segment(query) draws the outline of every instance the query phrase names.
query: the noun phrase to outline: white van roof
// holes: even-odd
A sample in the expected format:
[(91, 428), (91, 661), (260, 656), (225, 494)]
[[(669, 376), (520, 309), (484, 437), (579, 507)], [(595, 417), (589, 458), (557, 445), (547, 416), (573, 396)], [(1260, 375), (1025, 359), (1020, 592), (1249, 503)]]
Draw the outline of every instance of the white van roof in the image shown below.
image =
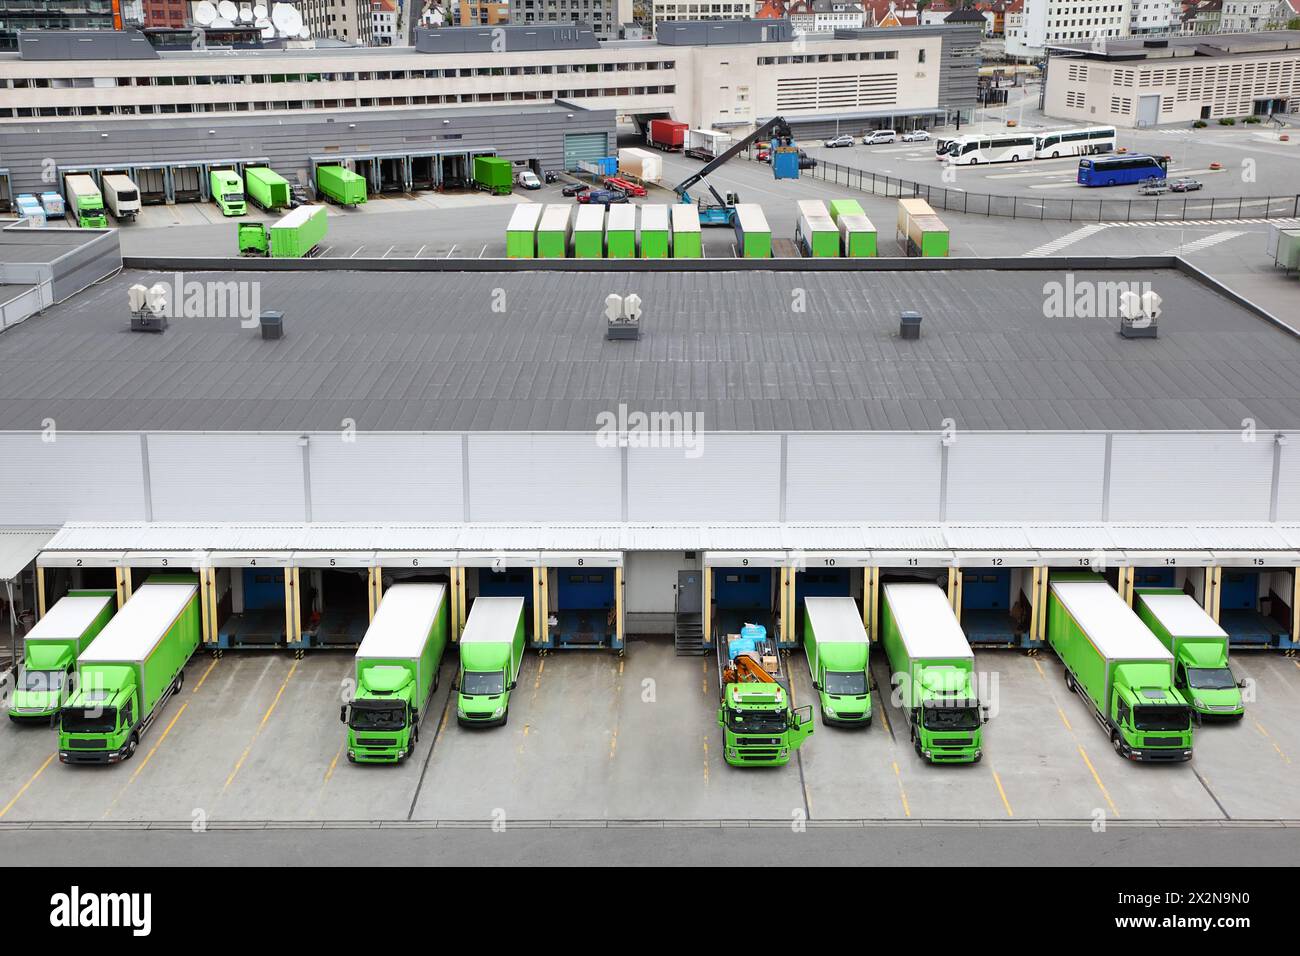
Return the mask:
[(76, 638), (80, 637), (109, 604), (115, 601), (115, 595), (67, 595), (60, 599), (36, 624), (26, 635), (25, 640), (31, 641)]
[(856, 602), (853, 597), (807, 597), (804, 601), (806, 612), (814, 630), (818, 643), (863, 643), (869, 639)]
[(1186, 594), (1144, 594), (1139, 592), (1136, 597), (1145, 604), (1171, 635), (1178, 637), (1211, 637), (1227, 639), (1228, 634), (1204, 609), (1195, 599)]

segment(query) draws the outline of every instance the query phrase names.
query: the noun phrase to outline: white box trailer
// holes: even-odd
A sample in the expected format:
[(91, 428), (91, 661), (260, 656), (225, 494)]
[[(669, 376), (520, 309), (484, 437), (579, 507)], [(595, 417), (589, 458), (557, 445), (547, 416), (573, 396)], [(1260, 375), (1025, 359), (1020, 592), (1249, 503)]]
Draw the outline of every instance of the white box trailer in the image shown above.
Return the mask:
[(647, 183), (658, 183), (662, 178), (663, 168), (661, 156), (639, 148), (625, 148), (619, 150), (618, 156), (620, 173), (628, 175)]
[(105, 174), (101, 180), (101, 190), (105, 206), (117, 220), (134, 220), (141, 209), (140, 193), (135, 183), (128, 176), (121, 174)]
[(712, 130), (696, 129), (688, 129), (686, 133), (684, 153), (695, 158), (710, 161), (731, 146), (731, 137), (727, 134)]

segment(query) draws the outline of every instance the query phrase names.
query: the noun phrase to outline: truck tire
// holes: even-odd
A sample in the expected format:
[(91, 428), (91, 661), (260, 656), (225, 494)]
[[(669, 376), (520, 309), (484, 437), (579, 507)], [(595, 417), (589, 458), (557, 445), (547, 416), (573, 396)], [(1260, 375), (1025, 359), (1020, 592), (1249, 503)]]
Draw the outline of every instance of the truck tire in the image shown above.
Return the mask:
[(1117, 755), (1124, 757), (1124, 747), (1120, 735), (1113, 732), (1111, 736), (1112, 745)]
[(127, 750), (122, 760), (128, 760), (133, 757), (138, 747), (139, 741), (138, 735), (133, 732), (128, 739)]
[(184, 684), (184, 672), (183, 670), (178, 674), (174, 683), (173, 690), (173, 694), (179, 694)]
[(1068, 668), (1066, 668), (1064, 677), (1066, 686), (1071, 693), (1075, 692), (1075, 685), (1073, 677)]

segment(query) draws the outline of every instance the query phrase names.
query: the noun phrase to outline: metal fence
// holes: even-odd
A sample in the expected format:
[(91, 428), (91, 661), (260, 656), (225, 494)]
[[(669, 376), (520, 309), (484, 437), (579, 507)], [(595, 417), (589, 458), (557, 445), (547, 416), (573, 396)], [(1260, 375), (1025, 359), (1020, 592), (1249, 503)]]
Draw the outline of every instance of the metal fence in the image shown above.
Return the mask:
[(999, 196), (923, 184), (819, 159), (815, 168), (801, 174), (883, 197), (921, 197), (937, 210), (949, 210), (965, 214), (1046, 220), (1097, 222), (1138, 222), (1259, 218), (1288, 218), (1300, 216), (1300, 196), (1211, 198), (1192, 193), (1158, 198), (1055, 198), (1032, 196)]

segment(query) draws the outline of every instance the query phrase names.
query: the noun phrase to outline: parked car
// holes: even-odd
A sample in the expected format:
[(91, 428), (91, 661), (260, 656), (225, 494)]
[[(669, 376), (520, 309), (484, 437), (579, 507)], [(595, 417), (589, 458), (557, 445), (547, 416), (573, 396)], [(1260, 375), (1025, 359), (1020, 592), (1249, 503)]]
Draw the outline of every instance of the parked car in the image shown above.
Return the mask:
[(901, 138), (901, 142), (923, 142), (931, 140), (930, 134), (925, 130), (914, 130), (905, 134)]
[(862, 137), (862, 145), (876, 145), (896, 142), (898, 134), (895, 130), (889, 129), (873, 130)]
[(1157, 195), (1165, 193), (1169, 190), (1169, 185), (1166, 180), (1154, 177), (1150, 177), (1141, 181), (1138, 185), (1138, 193), (1141, 195)]
[(516, 180), (517, 184), (521, 187), (528, 190), (534, 190), (541, 189), (543, 185), (538, 176), (530, 170), (522, 170), (517, 173)]
[(618, 190), (600, 189), (593, 189), (581, 193), (576, 197), (578, 203), (583, 204), (590, 203), (607, 206), (613, 204), (627, 203), (629, 200), (627, 194)]
[(853, 136), (846, 134), (842, 134), (825, 140), (823, 145), (827, 148), (851, 147), (856, 144)]
[(1168, 182), (1168, 187), (1171, 192), (1186, 192), (1199, 190), (1203, 188), (1203, 183), (1195, 179), (1187, 177), (1179, 177)]
[(645, 187), (621, 177), (610, 177), (605, 179), (604, 184), (605, 188), (622, 192), (630, 196), (639, 197), (643, 197), (647, 195)]
[(771, 160), (770, 150), (766, 149), (762, 149), (757, 152), (756, 157), (758, 161), (767, 163)]
[(562, 195), (566, 197), (571, 197), (576, 196), (590, 189), (588, 184), (580, 182), (575, 182), (565, 185), (562, 189)]

